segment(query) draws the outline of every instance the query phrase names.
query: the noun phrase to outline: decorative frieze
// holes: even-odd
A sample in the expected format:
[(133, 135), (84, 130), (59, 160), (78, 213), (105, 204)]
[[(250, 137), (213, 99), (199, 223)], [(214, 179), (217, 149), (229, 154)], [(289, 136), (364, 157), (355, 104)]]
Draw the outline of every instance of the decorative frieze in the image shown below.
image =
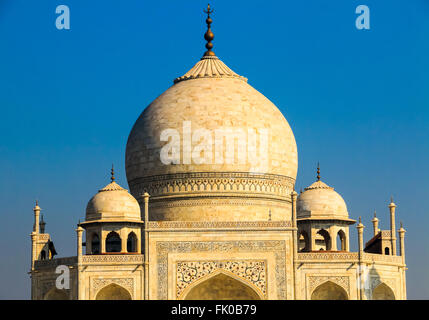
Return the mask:
[(193, 283), (198, 280), (219, 270), (223, 270), (233, 274), (244, 280), (245, 280), (257, 287), (265, 298), (267, 294), (267, 286), (266, 282), (267, 276), (266, 271), (266, 261), (262, 260), (238, 260), (236, 261), (183, 261), (177, 262), (176, 273), (176, 297), (179, 297), (186, 288)]
[(289, 198), (294, 186), (294, 179), (285, 176), (269, 174), (254, 174), (246, 172), (194, 172), (190, 173), (183, 173), (153, 176), (135, 179), (129, 182), (132, 191), (137, 187), (136, 197), (147, 191), (153, 197), (152, 201), (156, 201), (155, 197), (165, 195), (180, 194), (198, 192), (211, 193), (228, 192), (251, 193), (259, 193), (275, 195)]
[(235, 229), (258, 228), (266, 229), (273, 228), (291, 228), (292, 226), (291, 221), (150, 221), (148, 225), (150, 229)]
[(104, 255), (86, 255), (82, 256), (82, 263), (85, 264), (100, 264), (123, 263), (129, 263), (136, 264), (143, 263), (144, 259), (144, 255), (136, 254), (130, 254), (110, 255), (106, 254)]
[(320, 251), (322, 252), (299, 252), (298, 255), (298, 261), (312, 260), (345, 261), (343, 260), (350, 261), (357, 261), (358, 259), (358, 253), (356, 252), (326, 252)]

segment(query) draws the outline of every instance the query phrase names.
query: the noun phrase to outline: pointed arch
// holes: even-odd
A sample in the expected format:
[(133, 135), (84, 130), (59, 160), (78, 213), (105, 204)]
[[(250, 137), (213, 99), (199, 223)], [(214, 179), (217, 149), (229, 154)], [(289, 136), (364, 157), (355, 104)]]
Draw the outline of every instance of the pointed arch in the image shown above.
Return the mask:
[(91, 236), (91, 254), (100, 254), (100, 239), (97, 233), (95, 231)]
[(58, 289), (55, 287), (53, 287), (46, 293), (43, 299), (44, 300), (69, 300), (69, 296), (65, 290)]
[(331, 238), (329, 234), (329, 232), (324, 229), (321, 229), (317, 232), (316, 237), (316, 244), (319, 248), (320, 246), (320, 250), (331, 250)]
[(389, 286), (382, 282), (373, 290), (372, 296), (372, 300), (395, 300), (395, 296), (393, 291)]
[(95, 299), (98, 300), (133, 300), (129, 291), (123, 287), (115, 283), (112, 283), (102, 288), (97, 294)]
[(342, 287), (335, 283), (331, 281), (327, 281), (325, 282), (314, 289), (311, 295), (311, 300), (348, 300), (348, 295), (347, 293)]
[(112, 231), (107, 235), (106, 240), (106, 252), (121, 252), (122, 242), (121, 244), (121, 239), (118, 233)]
[(345, 233), (342, 229), (338, 231), (337, 236), (337, 248), (335, 248), (339, 251), (345, 251), (346, 249), (346, 235)]
[(137, 240), (137, 236), (133, 231), (128, 234), (127, 243), (127, 252), (137, 252), (137, 244), (138, 238)]
[(257, 287), (243, 279), (240, 278), (231, 273), (228, 273), (223, 270), (219, 270), (198, 280), (184, 291), (182, 295), (182, 299), (187, 300), (261, 300), (265, 298)]

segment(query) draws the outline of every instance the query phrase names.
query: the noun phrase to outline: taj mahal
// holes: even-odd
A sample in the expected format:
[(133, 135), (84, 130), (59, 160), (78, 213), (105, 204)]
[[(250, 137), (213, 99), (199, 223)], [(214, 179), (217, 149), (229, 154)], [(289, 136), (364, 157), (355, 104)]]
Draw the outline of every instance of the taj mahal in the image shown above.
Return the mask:
[[(297, 145), (291, 127), (279, 109), (266, 97), (248, 84), (248, 79), (232, 71), (213, 51), (212, 10), (209, 5), (207, 11), (206, 50), (201, 59), (185, 74), (174, 79), (174, 84), (145, 108), (131, 130), (126, 146), (125, 165), (129, 191), (117, 184), (113, 168), (106, 184), (88, 202), (84, 219), (76, 225), (77, 256), (56, 258), (56, 250), (37, 202), (34, 208), (34, 224), (31, 236), (31, 298), (35, 300), (332, 300), (406, 300), (405, 230), (402, 225), (397, 229), (395, 213), (396, 206), (392, 199), (386, 203), (386, 214), (390, 220), (390, 230), (379, 230), (379, 219), (374, 214), (371, 230), (364, 233), (364, 226), (359, 217), (349, 217), (347, 206), (340, 194), (325, 182), (330, 180), (315, 168), (315, 181), (299, 193), (295, 191), (298, 163)], [(69, 283), (65, 286), (58, 286), (59, 269), (68, 271)], [(356, 226), (358, 238), (350, 239), (349, 228)], [(358, 252), (350, 251), (350, 241), (358, 243)]]

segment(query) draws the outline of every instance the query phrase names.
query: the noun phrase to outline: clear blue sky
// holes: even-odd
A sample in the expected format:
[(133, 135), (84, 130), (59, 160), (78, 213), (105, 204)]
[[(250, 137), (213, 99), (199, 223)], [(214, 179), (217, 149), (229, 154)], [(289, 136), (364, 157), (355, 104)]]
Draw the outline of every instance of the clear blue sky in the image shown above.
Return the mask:
[[(205, 26), (202, 11), (208, 1), (156, 1), (46, 0), (42, 1), (0, 0), (0, 105), (1, 109), (0, 144), (0, 196), (2, 233), (0, 267), (0, 298), (29, 298), (30, 234), (33, 221), (32, 210), (35, 198), (39, 199), (50, 232), (60, 256), (75, 255), (75, 229), (78, 219), (83, 219), (87, 202), (97, 190), (107, 184), (111, 164), (115, 163), (118, 183), (127, 188), (124, 166), (125, 144), (133, 123), (148, 104), (171, 85), (174, 78), (183, 75), (203, 55)], [(407, 280), (409, 298), (429, 298), (429, 238), (428, 234), (429, 216), (429, 0), (267, 1), (213, 1), (214, 52), (234, 71), (249, 78), (249, 83), (273, 101), (288, 119), (297, 140), (299, 156), (298, 189), (314, 182), (316, 161), (321, 162), (322, 180), (334, 187), (346, 199), (351, 217), (363, 216), (366, 240), (370, 238), (372, 212), (377, 209), (382, 228), (388, 228), (388, 204), (391, 194), (398, 206), (397, 215), (406, 228)], [(367, 4), (371, 11), (371, 30), (362, 31), (355, 29), (355, 8), (360, 4)], [(69, 5), (71, 12), (71, 30), (57, 30), (55, 8), (61, 4)], [(351, 244), (356, 249), (356, 231), (352, 225)]]

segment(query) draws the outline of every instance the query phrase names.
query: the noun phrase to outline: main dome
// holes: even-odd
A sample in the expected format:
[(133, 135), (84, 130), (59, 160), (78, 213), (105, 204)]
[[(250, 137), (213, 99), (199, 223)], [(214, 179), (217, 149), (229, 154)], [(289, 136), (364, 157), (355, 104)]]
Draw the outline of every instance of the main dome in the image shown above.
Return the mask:
[(272, 220), (284, 220), (290, 218), (291, 193), (294, 187), (297, 171), (297, 147), (293, 133), (286, 119), (273, 103), (247, 83), (247, 79), (237, 74), (228, 67), (211, 51), (213, 35), (209, 26), (205, 38), (209, 42), (206, 46), (208, 50), (200, 61), (184, 75), (175, 79), (174, 84), (151, 103), (142, 113), (132, 128), (126, 147), (126, 173), (131, 193), (141, 204), (143, 192), (148, 192), (151, 196), (149, 213), (152, 220), (220, 221), (267, 220), (270, 212)]

